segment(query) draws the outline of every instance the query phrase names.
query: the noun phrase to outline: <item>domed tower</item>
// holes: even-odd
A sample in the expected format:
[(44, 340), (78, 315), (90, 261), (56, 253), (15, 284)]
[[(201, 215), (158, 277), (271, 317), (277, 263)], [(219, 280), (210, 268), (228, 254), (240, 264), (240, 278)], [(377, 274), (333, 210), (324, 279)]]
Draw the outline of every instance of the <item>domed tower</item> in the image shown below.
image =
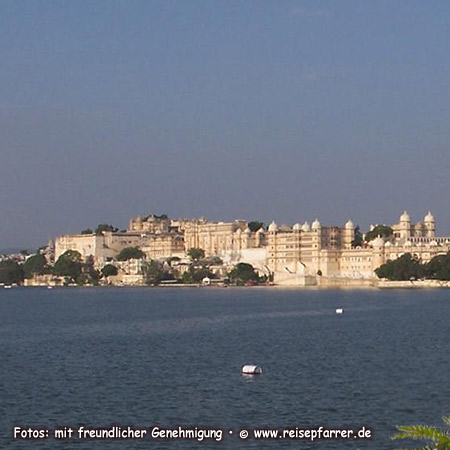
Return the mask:
[(255, 234), (255, 244), (257, 247), (261, 247), (265, 246), (265, 234), (263, 228), (259, 228)]
[(385, 254), (384, 243), (385, 245), (383, 238), (379, 237), (378, 237), (373, 240), (369, 243), (372, 247), (373, 251), (372, 264), (372, 269), (374, 270), (379, 267), (383, 264), (385, 263)]
[(353, 222), (350, 220), (348, 220), (344, 227), (343, 234), (342, 244), (345, 249), (351, 249), (352, 245), (352, 241), (354, 240), (355, 236), (355, 228)]
[(268, 247), (267, 245), (268, 257), (268, 265), (271, 271), (277, 271), (278, 259), (277, 252), (278, 254), (277, 235), (278, 227), (274, 220), (272, 221), (268, 228), (267, 241)]
[(278, 226), (275, 221), (272, 221), (268, 228), (269, 233), (274, 233), (278, 231)]
[(318, 219), (314, 220), (311, 226), (312, 231), (316, 231), (316, 232), (321, 230), (321, 225)]
[(424, 221), (425, 237), (435, 237), (435, 220), (431, 212), (427, 212), (429, 213), (425, 216)]
[(410, 237), (411, 237), (411, 220), (409, 215), (405, 210), (404, 212), (400, 217), (399, 226), (400, 238), (402, 238), (406, 239)]
[(251, 237), (251, 230), (247, 227), (242, 233), (242, 248), (246, 249), (251, 247), (250, 241)]

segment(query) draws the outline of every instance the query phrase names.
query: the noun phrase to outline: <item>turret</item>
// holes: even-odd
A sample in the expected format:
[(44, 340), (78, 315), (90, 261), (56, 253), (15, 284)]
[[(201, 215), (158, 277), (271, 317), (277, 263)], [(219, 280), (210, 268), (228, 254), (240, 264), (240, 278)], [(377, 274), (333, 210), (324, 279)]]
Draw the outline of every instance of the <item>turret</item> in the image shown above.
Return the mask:
[(275, 221), (272, 221), (268, 228), (268, 231), (271, 233), (276, 233), (274, 232), (278, 231), (278, 226)]
[(400, 216), (399, 227), (400, 237), (406, 239), (410, 237), (411, 237), (411, 220), (409, 215), (405, 210), (404, 213)]
[(352, 242), (355, 238), (355, 228), (353, 222), (350, 220), (348, 220), (344, 227), (343, 233), (343, 237), (342, 241), (344, 249), (350, 249), (352, 246)]
[(424, 226), (425, 236), (428, 237), (435, 237), (435, 220), (431, 212), (428, 212), (424, 219)]

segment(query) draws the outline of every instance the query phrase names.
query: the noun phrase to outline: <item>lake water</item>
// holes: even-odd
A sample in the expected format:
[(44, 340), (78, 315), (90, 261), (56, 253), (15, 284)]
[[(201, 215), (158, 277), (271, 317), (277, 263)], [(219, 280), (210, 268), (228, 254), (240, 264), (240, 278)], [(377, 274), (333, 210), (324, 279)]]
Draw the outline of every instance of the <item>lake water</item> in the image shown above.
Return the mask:
[[(397, 424), (425, 423), (440, 426), (442, 415), (450, 415), (450, 290), (407, 291), (357, 290), (352, 291), (287, 290), (267, 288), (141, 288), (70, 288), (62, 289), (18, 288), (0, 291), (0, 447), (16, 449), (206, 449), (338, 448), (383, 450), (409, 446), (407, 442), (389, 440)], [(150, 429), (156, 425), (162, 428), (193, 427), (223, 429), (222, 441), (156, 440), (148, 437), (142, 440), (80, 440), (74, 435), (80, 425), (93, 428), (109, 428), (114, 425)], [(255, 440), (251, 434), (254, 428), (315, 428), (321, 425), (331, 428), (371, 429), (374, 436), (369, 440)], [(40, 440), (12, 439), (13, 426), (49, 429), (49, 438)], [(264, 369), (261, 376), (243, 377), (239, 372), (243, 364), (258, 364)], [(67, 426), (76, 430), (71, 439), (54, 440), (52, 430)], [(241, 429), (249, 430), (250, 437), (242, 441), (238, 436)], [(334, 314), (337, 307), (344, 307), (344, 315)]]

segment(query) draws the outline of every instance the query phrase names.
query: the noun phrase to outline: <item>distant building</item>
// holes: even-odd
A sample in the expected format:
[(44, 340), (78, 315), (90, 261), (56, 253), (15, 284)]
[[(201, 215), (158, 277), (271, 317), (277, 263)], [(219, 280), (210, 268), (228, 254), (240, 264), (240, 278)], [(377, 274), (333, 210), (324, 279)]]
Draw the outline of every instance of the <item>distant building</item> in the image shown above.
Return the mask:
[[(332, 280), (373, 280), (375, 276), (374, 270), (387, 261), (396, 259), (406, 253), (411, 253), (427, 263), (436, 255), (447, 253), (450, 249), (450, 237), (436, 237), (436, 223), (431, 213), (427, 214), (422, 222), (412, 223), (408, 213), (404, 212), (397, 223), (392, 225), (393, 235), (387, 238), (378, 237), (357, 247), (353, 246), (355, 227), (351, 219), (343, 226), (323, 226), (317, 219), (312, 222), (297, 223), (291, 227), (286, 225), (279, 226), (273, 221), (267, 229), (250, 230), (246, 221), (238, 220), (231, 222), (211, 222), (204, 219), (169, 219), (164, 216), (150, 215), (143, 219), (139, 217), (130, 221), (128, 232), (105, 232), (99, 235), (93, 234), (70, 235), (58, 237), (55, 243), (55, 259), (67, 250), (77, 250), (85, 259), (91, 255), (99, 266), (114, 258), (126, 247), (139, 247), (146, 255), (147, 259), (183, 258), (191, 247), (203, 249), (206, 257), (216, 256), (222, 259), (228, 268), (240, 262), (251, 263), (260, 273), (271, 274), (276, 284), (296, 285), (323, 284)], [(134, 272), (128, 276), (138, 276)]]
[(79, 252), (84, 260), (90, 256), (94, 257), (96, 263), (101, 263), (116, 257), (125, 247), (142, 247), (145, 242), (145, 236), (139, 233), (125, 232), (104, 232), (101, 234), (88, 234), (66, 235), (58, 237), (55, 242), (55, 261), (67, 250), (74, 250)]

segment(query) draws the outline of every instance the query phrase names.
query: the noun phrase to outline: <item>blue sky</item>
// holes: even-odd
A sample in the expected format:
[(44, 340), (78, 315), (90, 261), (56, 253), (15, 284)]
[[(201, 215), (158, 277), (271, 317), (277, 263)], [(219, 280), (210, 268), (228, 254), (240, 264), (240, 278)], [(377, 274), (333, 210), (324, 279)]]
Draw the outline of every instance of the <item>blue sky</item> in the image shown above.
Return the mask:
[(109, 222), (123, 228), (136, 214), (165, 213), (172, 217), (207, 217), (214, 220), (248, 219), (289, 223), (319, 218), (323, 224), (341, 225), (349, 218), (365, 228), (371, 223), (394, 223), (405, 208), (414, 220), (420, 220), (430, 208), (437, 218), (439, 234), (450, 234), (450, 209), (447, 195), (450, 185), (450, 47), (450, 1), (399, 0), (395, 1), (346, 0), (332, 1), (273, 0), (53, 1), (1, 0), (0, 5), (0, 181), (0, 247), (34, 247), (45, 243), (48, 238)]

